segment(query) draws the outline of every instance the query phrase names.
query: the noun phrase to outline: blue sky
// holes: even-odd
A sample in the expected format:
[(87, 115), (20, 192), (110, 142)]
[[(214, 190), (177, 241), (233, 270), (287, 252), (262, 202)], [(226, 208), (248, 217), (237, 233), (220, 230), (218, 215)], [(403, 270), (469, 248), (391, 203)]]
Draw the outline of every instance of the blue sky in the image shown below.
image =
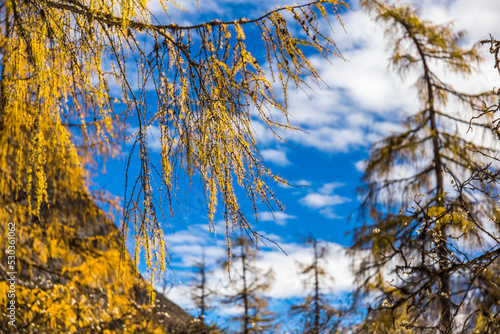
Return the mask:
[[(350, 261), (343, 252), (350, 244), (350, 237), (345, 234), (356, 225), (355, 221), (348, 222), (348, 217), (360, 204), (356, 191), (363, 171), (363, 162), (368, 156), (372, 143), (398, 130), (400, 122), (419, 108), (415, 91), (410, 87), (413, 82), (411, 73), (405, 81), (388, 69), (383, 29), (358, 7), (357, 2), (350, 2), (353, 10), (349, 10), (342, 16), (345, 30), (335, 20), (333, 37), (346, 60), (332, 58), (332, 64), (315, 55), (309, 57), (319, 71), (325, 83), (307, 95), (290, 93), (289, 109), (292, 125), (300, 127), (305, 132), (283, 131), (279, 133), (288, 143), (282, 143), (257, 120), (253, 124), (262, 157), (275, 173), (300, 187), (287, 187), (273, 186), (277, 196), (287, 209), (283, 212), (272, 213), (262, 209), (260, 222), (254, 225), (255, 229), (279, 243), (288, 256), (272, 245), (262, 247), (258, 263), (261, 268), (273, 268), (277, 283), (265, 294), (274, 300), (275, 307), (279, 309), (291, 299), (303, 296), (305, 292), (297, 272), (296, 261), (308, 261), (312, 251), (300, 243), (304, 236), (311, 235), (325, 242), (331, 249), (326, 266), (335, 280), (327, 284), (332, 295), (339, 297), (353, 286), (348, 268)], [(222, 287), (227, 282), (227, 273), (217, 264), (217, 260), (225, 256), (224, 224), (221, 220), (217, 225), (217, 238), (209, 233), (205, 210), (192, 201), (195, 205), (181, 209), (180, 215), (172, 220), (171, 228), (166, 237), (172, 258), (170, 271), (164, 276), (171, 282), (166, 296), (188, 310), (193, 306), (186, 293), (191, 274), (191, 268), (194, 261), (199, 259), (204, 248), (208, 266), (215, 270), (209, 284)], [(453, 20), (456, 28), (469, 31), (466, 44), (471, 45), (477, 41), (488, 37), (488, 32), (500, 38), (500, 2), (496, 0), (413, 1), (420, 5), (422, 17), (441, 23)], [(232, 19), (242, 16), (252, 18), (277, 5), (292, 4), (297, 1), (225, 1), (199, 1), (200, 13), (196, 1), (179, 1), (187, 12), (171, 9), (170, 19), (178, 24), (185, 25), (217, 18)], [(500, 87), (499, 74), (492, 69), (492, 61), (484, 47), (486, 62), (480, 66), (478, 73), (466, 78), (447, 76), (448, 80), (462, 90), (473, 93)], [(103, 188), (118, 196), (123, 196), (125, 160), (117, 159), (107, 163), (107, 173), (98, 175), (95, 180)], [(225, 308), (212, 313), (211, 319), (222, 318), (238, 309)], [(160, 13), (161, 7), (154, 0), (150, 7), (154, 13)], [(165, 15), (157, 14), (159, 20), (170, 20)], [(155, 136), (154, 127), (151, 131), (152, 140)], [(150, 141), (153, 151), (156, 143)]]

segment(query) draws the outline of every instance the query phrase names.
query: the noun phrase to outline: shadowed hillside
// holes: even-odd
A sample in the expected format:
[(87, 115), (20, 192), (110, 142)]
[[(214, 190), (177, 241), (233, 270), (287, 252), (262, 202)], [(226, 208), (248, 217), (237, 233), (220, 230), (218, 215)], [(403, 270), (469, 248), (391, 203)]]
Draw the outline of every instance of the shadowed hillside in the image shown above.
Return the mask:
[[(1, 207), (2, 221), (12, 221), (16, 223), (17, 237), (16, 251), (17, 261), (16, 294), (16, 326), (21, 333), (87, 332), (92, 333), (127, 332), (163, 333), (174, 325), (179, 325), (190, 319), (189, 315), (161, 294), (157, 294), (155, 306), (149, 307), (147, 283), (134, 274), (131, 261), (127, 259), (123, 269), (123, 273), (119, 275), (120, 245), (115, 225), (105, 217), (90, 199), (85, 198), (62, 201), (42, 211), (40, 220), (33, 218), (24, 222), (24, 208), (22, 202), (11, 201)], [(1, 241), (2, 249), (0, 295), (3, 312), (6, 308), (8, 288), (6, 262), (6, 224), (1, 224)], [(2, 321), (2, 330), (7, 332), (11, 329), (6, 321)]]
[[(154, 307), (150, 307), (148, 284), (134, 272), (134, 266), (126, 251), (121, 253), (122, 245), (117, 227), (96, 204), (87, 191), (81, 153), (76, 154), (63, 129), (53, 129), (50, 118), (39, 118), (40, 140), (51, 141), (46, 157), (49, 161), (39, 164), (40, 171), (31, 171), (28, 162), (37, 158), (35, 149), (26, 142), (31, 134), (18, 124), (19, 113), (13, 108), (3, 108), (0, 113), (0, 303), (2, 310), (0, 314), (0, 332), (46, 333), (166, 333), (171, 331), (182, 332), (178, 329), (193, 318), (162, 295), (157, 294)], [(13, 318), (7, 306), (15, 304), (15, 330), (9, 323)], [(47, 194), (39, 193), (38, 182), (46, 182)], [(121, 254), (127, 255), (120, 274), (119, 267)], [(40, 197), (45, 197), (46, 204), (41, 204), (37, 211)]]

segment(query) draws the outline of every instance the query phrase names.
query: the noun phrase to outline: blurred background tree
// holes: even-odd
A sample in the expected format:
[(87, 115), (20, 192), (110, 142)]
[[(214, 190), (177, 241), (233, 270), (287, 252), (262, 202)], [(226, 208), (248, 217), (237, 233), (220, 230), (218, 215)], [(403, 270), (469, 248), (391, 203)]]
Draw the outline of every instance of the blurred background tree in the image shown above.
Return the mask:
[(385, 1), (362, 1), (363, 6), (374, 14), (385, 26), (392, 55), (389, 63), (401, 76), (418, 74), (415, 86), (421, 104), (420, 110), (406, 120), (403, 131), (392, 134), (374, 145), (363, 176), (364, 185), (360, 192), (365, 196), (358, 215), (364, 226), (354, 230), (354, 244), (351, 249), (353, 256), (362, 258), (361, 265), (354, 267), (360, 292), (373, 300), (366, 319), (358, 326), (358, 332), (393, 333), (454, 333), (461, 332), (493, 333), (499, 331), (499, 306), (495, 301), (499, 297), (498, 253), (500, 245), (497, 204), (498, 179), (491, 176), (498, 168), (498, 142), (491, 136), (492, 122), (470, 118), (483, 102), (491, 102), (493, 97), (489, 92), (472, 94), (458, 91), (442, 79), (442, 72), (460, 74), (466, 79), (481, 58), (476, 47), (467, 49), (460, 47), (464, 32), (453, 32), (451, 24), (440, 25), (420, 19), (414, 6), (406, 5), (393, 5)]
[(266, 271), (256, 266), (257, 251), (251, 243), (248, 237), (241, 236), (236, 239), (235, 246), (237, 252), (233, 257), (234, 263), (230, 264), (225, 260), (223, 264), (227, 269), (231, 271), (229, 289), (230, 293), (221, 300), (223, 304), (236, 307), (243, 312), (239, 315), (235, 316), (230, 319), (231, 324), (239, 323), (241, 326), (239, 333), (243, 334), (264, 333), (273, 333), (277, 331), (279, 324), (275, 322), (275, 313), (268, 308), (268, 299), (262, 294), (269, 289), (274, 279), (272, 268)]
[(340, 323), (345, 312), (332, 306), (330, 302), (325, 295), (328, 283), (334, 280), (327, 272), (325, 268), (327, 266), (326, 257), (328, 253), (327, 247), (318, 243), (318, 241), (312, 237), (308, 237), (304, 242), (312, 248), (313, 254), (311, 262), (303, 263), (299, 263), (299, 275), (302, 276), (304, 287), (308, 291), (308, 295), (299, 303), (294, 304), (290, 308), (290, 315), (299, 319), (299, 329), (297, 333), (311, 334), (330, 333), (339, 333), (340, 327)]
[(193, 333), (208, 334), (213, 333), (217, 333), (218, 331), (214, 324), (206, 325), (206, 318), (207, 312), (213, 308), (212, 303), (218, 292), (209, 287), (209, 282), (211, 271), (207, 267), (205, 259), (205, 252), (203, 249), (201, 260), (196, 262), (194, 266), (195, 275), (192, 281), (190, 290), (191, 298), (195, 305), (196, 309), (196, 313), (194, 324), (196, 324), (191, 331)]

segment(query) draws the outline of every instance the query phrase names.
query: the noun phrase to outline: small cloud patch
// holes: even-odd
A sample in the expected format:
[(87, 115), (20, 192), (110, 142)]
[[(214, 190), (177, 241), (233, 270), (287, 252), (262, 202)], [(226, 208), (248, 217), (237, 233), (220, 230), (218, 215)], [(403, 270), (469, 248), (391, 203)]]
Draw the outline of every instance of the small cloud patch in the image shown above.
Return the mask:
[(287, 222), (288, 219), (295, 219), (296, 217), (297, 216), (290, 215), (283, 212), (271, 212), (267, 211), (265, 212), (261, 212), (259, 215), (259, 219), (262, 221), (275, 221), (276, 224), (281, 226), (285, 226)]
[(335, 214), (333, 208), (334, 206), (345, 203), (351, 201), (348, 198), (334, 194), (334, 190), (339, 187), (343, 185), (343, 184), (336, 182), (331, 183), (327, 183), (325, 184), (315, 192), (311, 192), (298, 201), (303, 205), (309, 208), (318, 210), (324, 217), (332, 219), (341, 218)]
[(267, 150), (262, 150), (260, 153), (264, 160), (269, 161), (277, 165), (282, 166), (286, 166), (291, 164), (291, 163), (288, 159), (285, 152), (281, 150), (269, 149), (265, 149)]

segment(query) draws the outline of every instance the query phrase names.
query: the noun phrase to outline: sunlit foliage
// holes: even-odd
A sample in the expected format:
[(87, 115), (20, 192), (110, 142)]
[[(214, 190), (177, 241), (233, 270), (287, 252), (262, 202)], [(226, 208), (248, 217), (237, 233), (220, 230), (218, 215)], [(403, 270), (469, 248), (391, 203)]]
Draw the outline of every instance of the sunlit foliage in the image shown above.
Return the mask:
[(361, 3), (385, 25), (391, 51), (390, 66), (403, 76), (417, 74), (415, 86), (420, 102), (419, 111), (406, 120), (403, 131), (388, 136), (373, 147), (363, 178), (365, 185), (361, 190), (364, 198), (359, 217), (364, 225), (354, 231), (355, 243), (351, 251), (364, 259), (359, 267), (355, 267), (360, 291), (374, 300), (365, 321), (358, 327), (359, 332), (388, 333), (456, 333), (460, 332), (493, 333), (500, 329), (498, 298), (498, 250), (500, 246), (497, 204), (498, 179), (494, 177), (499, 166), (498, 144), (491, 135), (492, 123), (484, 119), (470, 119), (483, 102), (492, 102), (492, 93), (470, 94), (460, 92), (442, 80), (442, 70), (467, 77), (481, 59), (477, 48), (465, 49), (461, 47), (462, 32), (455, 33), (450, 24), (439, 25), (420, 19), (414, 6), (394, 5), (381, 1), (366, 0)]
[[(29, 197), (26, 183), (28, 170), (17, 170), (17, 164), (33, 151), (27, 143), (26, 127), (19, 127), (19, 114), (8, 104), (2, 111), (0, 138), (0, 157), (5, 164), (0, 170), (0, 179), (2, 183), (0, 190), (0, 294), (0, 333), (122, 333), (133, 332), (166, 333), (168, 327), (187, 320), (191, 317), (161, 295), (153, 301), (156, 306), (151, 306), (148, 296), (150, 288), (144, 280), (134, 274), (134, 265), (128, 258), (122, 265), (123, 276), (119, 271), (121, 247), (119, 231), (114, 224), (95, 203), (96, 198), (90, 195), (84, 184), (84, 171), (73, 159), (66, 137), (62, 135), (52, 137), (51, 145), (45, 148), (46, 162), (40, 171), (46, 178), (46, 202), (41, 204), (34, 216), (36, 201)], [(16, 262), (12, 269), (6, 258), (13, 252), (6, 252), (9, 245), (7, 238), (7, 223), (14, 224)], [(8, 324), (6, 316), (7, 306), (13, 299), (16, 303), (15, 328)], [(8, 298), (10, 283), (6, 280), (15, 272), (15, 298)], [(44, 130), (42, 136), (52, 129), (46, 123), (50, 119), (42, 118), (39, 123)], [(19, 178), (24, 186), (16, 192), (14, 186)], [(32, 208), (28, 204), (30, 199), (34, 202)]]
[[(251, 125), (251, 111), (271, 128), (291, 126), (275, 122), (271, 112), (287, 116), (286, 98), (273, 91), (277, 84), (285, 93), (289, 85), (303, 87), (307, 78), (318, 81), (319, 75), (303, 53), (307, 50), (316, 51), (325, 56), (336, 55), (335, 45), (324, 28), (331, 14), (338, 13), (345, 4), (335, 0), (318, 0), (307, 4), (275, 9), (256, 19), (238, 18), (230, 22), (214, 21), (192, 26), (180, 26), (174, 22), (158, 22), (148, 8), (148, 1), (126, 0), (99, 0), (31, 1), (7, 0), (0, 3), (2, 75), (0, 121), (7, 149), (0, 154), (0, 167), (8, 167), (7, 156), (14, 156), (15, 174), (1, 181), (2, 193), (15, 191), (25, 195), (28, 216), (40, 216), (42, 208), (51, 204), (49, 169), (56, 164), (76, 177), (87, 175), (79, 168), (94, 163), (94, 158), (110, 155), (120, 135), (131, 135), (123, 129), (128, 120), (138, 127), (129, 139), (133, 144), (128, 165), (137, 163), (139, 172), (129, 178), (126, 188), (123, 235), (131, 222), (136, 240), (135, 260), (137, 264), (142, 248), (152, 280), (169, 259), (162, 232), (175, 208), (180, 185), (200, 183), (203, 189), (211, 230), (219, 205), (227, 223), (226, 232), (229, 249), (229, 233), (236, 224), (251, 229), (235, 193), (240, 186), (249, 198), (257, 216), (259, 203), (280, 209), (281, 205), (272, 193), (269, 182), (286, 182), (274, 175), (263, 163), (257, 151)], [(267, 60), (266, 66), (260, 64), (248, 49), (245, 32), (257, 29)], [(154, 127), (159, 129), (161, 146), (161, 167), (151, 163), (148, 133)], [(61, 160), (52, 161), (53, 150), (60, 153)], [(84, 150), (77, 150), (74, 142), (79, 142)], [(161, 1), (166, 12), (168, 1)]]

